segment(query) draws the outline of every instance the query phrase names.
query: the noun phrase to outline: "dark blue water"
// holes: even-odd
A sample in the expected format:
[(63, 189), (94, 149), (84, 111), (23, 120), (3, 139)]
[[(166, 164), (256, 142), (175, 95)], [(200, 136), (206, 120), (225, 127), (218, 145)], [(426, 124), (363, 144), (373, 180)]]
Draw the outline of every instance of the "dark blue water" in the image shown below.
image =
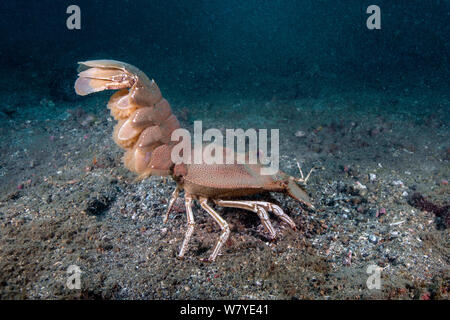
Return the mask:
[[(43, 0), (39, 1), (2, 1), (0, 27), (2, 34), (0, 45), (2, 81), (1, 90), (3, 94), (27, 89), (40, 90), (56, 101), (72, 101), (77, 99), (72, 90), (76, 61), (99, 58), (113, 58), (137, 65), (169, 90), (169, 94), (198, 95), (223, 91), (270, 98), (273, 93), (292, 98), (318, 95), (315, 91), (302, 87), (296, 92), (275, 80), (294, 78), (307, 82), (319, 74), (326, 83), (347, 83), (347, 87), (373, 87), (383, 89), (420, 83), (435, 87), (446, 85), (449, 75), (450, 0), (421, 1), (411, 0), (388, 1), (344, 0), (275, 1), (271, 0), (185, 1), (101, 1), (97, 0), (57, 1)], [(81, 8), (81, 30), (68, 30), (66, 26), (66, 8), (75, 3)], [(381, 10), (381, 30), (369, 30), (366, 26), (367, 6), (377, 4)], [(12, 80), (7, 74), (17, 74)]]

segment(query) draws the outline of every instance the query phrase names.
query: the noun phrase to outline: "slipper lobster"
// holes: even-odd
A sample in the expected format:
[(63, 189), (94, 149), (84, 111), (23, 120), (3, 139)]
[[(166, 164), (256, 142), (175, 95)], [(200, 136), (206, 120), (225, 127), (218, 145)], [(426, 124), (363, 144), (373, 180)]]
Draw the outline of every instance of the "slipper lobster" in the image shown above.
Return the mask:
[(295, 178), (280, 171), (272, 175), (261, 175), (262, 164), (211, 164), (203, 163), (197, 164), (173, 163), (171, 153), (177, 142), (171, 140), (172, 132), (181, 126), (172, 111), (170, 105), (163, 97), (159, 88), (154, 80), (150, 80), (142, 71), (129, 64), (112, 60), (92, 60), (80, 62), (79, 73), (75, 85), (75, 93), (82, 96), (105, 90), (118, 90), (109, 100), (108, 107), (114, 119), (118, 121), (114, 129), (113, 138), (117, 145), (125, 149), (124, 164), (130, 170), (137, 173), (141, 179), (154, 175), (161, 176), (171, 176), (177, 185), (168, 203), (164, 222), (166, 222), (180, 191), (184, 190), (187, 221), (187, 229), (178, 256), (183, 259), (195, 227), (193, 208), (194, 201), (198, 201), (201, 207), (216, 221), (222, 231), (218, 241), (209, 257), (206, 261), (214, 261), (230, 234), (229, 224), (210, 205), (211, 201), (217, 206), (237, 208), (255, 212), (272, 239), (276, 239), (276, 233), (269, 219), (268, 211), (272, 213), (295, 230), (296, 226), (293, 220), (278, 206), (272, 203), (263, 201), (235, 200), (243, 197), (268, 191), (284, 193), (310, 208), (314, 208), (310, 199), (304, 188), (312, 170), (304, 177), (299, 165), (301, 178)]

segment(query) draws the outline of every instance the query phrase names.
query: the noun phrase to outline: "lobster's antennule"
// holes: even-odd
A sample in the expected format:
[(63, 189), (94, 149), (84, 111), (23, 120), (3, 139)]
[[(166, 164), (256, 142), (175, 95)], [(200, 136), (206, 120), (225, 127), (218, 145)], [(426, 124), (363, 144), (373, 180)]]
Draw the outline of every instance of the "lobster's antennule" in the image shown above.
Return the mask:
[(303, 184), (306, 185), (309, 178), (311, 174), (314, 170), (314, 168), (311, 168), (309, 172), (305, 178), (300, 165), (298, 161), (296, 163), (300, 173), (301, 177), (294, 180)]

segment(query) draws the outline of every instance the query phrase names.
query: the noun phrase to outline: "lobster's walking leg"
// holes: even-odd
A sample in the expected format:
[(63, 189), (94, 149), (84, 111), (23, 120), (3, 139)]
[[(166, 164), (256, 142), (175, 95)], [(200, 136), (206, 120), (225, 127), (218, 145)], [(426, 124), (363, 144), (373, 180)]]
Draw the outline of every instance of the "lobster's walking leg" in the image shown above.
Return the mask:
[(291, 228), (295, 230), (296, 230), (296, 226), (294, 221), (286, 214), (284, 212), (281, 207), (278, 206), (274, 204), (266, 202), (268, 209), (266, 209), (273, 213), (277, 216), (283, 221), (290, 225)]
[(192, 209), (193, 201), (192, 197), (188, 195), (185, 195), (185, 201), (187, 220), (187, 229), (185, 235), (185, 237), (181, 246), (180, 251), (177, 257), (181, 259), (185, 256), (184, 255), (187, 250), (190, 239), (194, 230), (195, 224), (193, 213)]
[(272, 239), (272, 240), (276, 238), (276, 233), (269, 219), (268, 213), (267, 212), (263, 207), (259, 206), (256, 207), (256, 212), (258, 215), (262, 223), (270, 235), (270, 239)]
[[(294, 229), (296, 228), (295, 222), (287, 215), (283, 211), (280, 207), (274, 204), (268, 202), (262, 201), (244, 201), (222, 200), (215, 200), (215, 203), (220, 206), (226, 207), (230, 207), (239, 208), (255, 212), (257, 213), (261, 220), (261, 221), (271, 235), (273, 239), (275, 236), (275, 232), (268, 218), (266, 210), (272, 212), (282, 220), (288, 224)], [(266, 213), (267, 219), (263, 219), (265, 215), (260, 213), (261, 209)]]
[(169, 217), (169, 215), (172, 209), (174, 204), (178, 197), (180, 189), (178, 185), (177, 185), (175, 189), (172, 194), (168, 204), (167, 210), (164, 218), (163, 223), (166, 223)]
[(203, 209), (208, 212), (219, 225), (222, 229), (222, 233), (213, 251), (208, 260), (210, 262), (214, 261), (219, 253), (221, 248), (228, 238), (230, 233), (230, 229), (228, 223), (212, 208), (207, 204), (207, 198), (200, 198), (200, 204)]

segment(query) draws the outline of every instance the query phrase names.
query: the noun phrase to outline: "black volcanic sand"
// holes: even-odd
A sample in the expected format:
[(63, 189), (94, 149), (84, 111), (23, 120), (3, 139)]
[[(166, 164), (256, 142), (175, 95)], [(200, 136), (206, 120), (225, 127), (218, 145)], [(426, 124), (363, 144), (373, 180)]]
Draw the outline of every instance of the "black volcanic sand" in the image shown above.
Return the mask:
[[(167, 225), (162, 222), (168, 198), (175, 185), (173, 181), (156, 177), (140, 182), (120, 164), (122, 152), (110, 139), (114, 123), (105, 106), (110, 93), (59, 103), (44, 93), (29, 91), (26, 98), (18, 91), (2, 99), (0, 137), (0, 298), (154, 299), (449, 299), (449, 236), (448, 221), (450, 140), (448, 88), (420, 86), (404, 89), (377, 87), (340, 90), (317, 89), (321, 81), (316, 81), (315, 87), (293, 87), (291, 91), (249, 95), (210, 92), (202, 96), (175, 95), (177, 87), (161, 86), (183, 126), (192, 129), (193, 120), (203, 120), (203, 128), (280, 128), (281, 169), (297, 177), (296, 161), (300, 161), (305, 171), (314, 166), (315, 170), (307, 186), (317, 208), (312, 212), (293, 200), (277, 194), (259, 196), (277, 203), (297, 222), (298, 230), (294, 231), (272, 216), (279, 240), (270, 244), (256, 214), (235, 209), (216, 209), (231, 224), (231, 238), (214, 264), (202, 263), (199, 258), (207, 257), (221, 231), (211, 218), (196, 205), (195, 209), (196, 229), (184, 262), (175, 258), (186, 229), (184, 205), (180, 197)], [(82, 269), (81, 290), (71, 290), (66, 287), (67, 267), (77, 265)], [(366, 285), (368, 265), (381, 266), (381, 289), (369, 290)], [(419, 195), (441, 210), (436, 212), (418, 200)]]

